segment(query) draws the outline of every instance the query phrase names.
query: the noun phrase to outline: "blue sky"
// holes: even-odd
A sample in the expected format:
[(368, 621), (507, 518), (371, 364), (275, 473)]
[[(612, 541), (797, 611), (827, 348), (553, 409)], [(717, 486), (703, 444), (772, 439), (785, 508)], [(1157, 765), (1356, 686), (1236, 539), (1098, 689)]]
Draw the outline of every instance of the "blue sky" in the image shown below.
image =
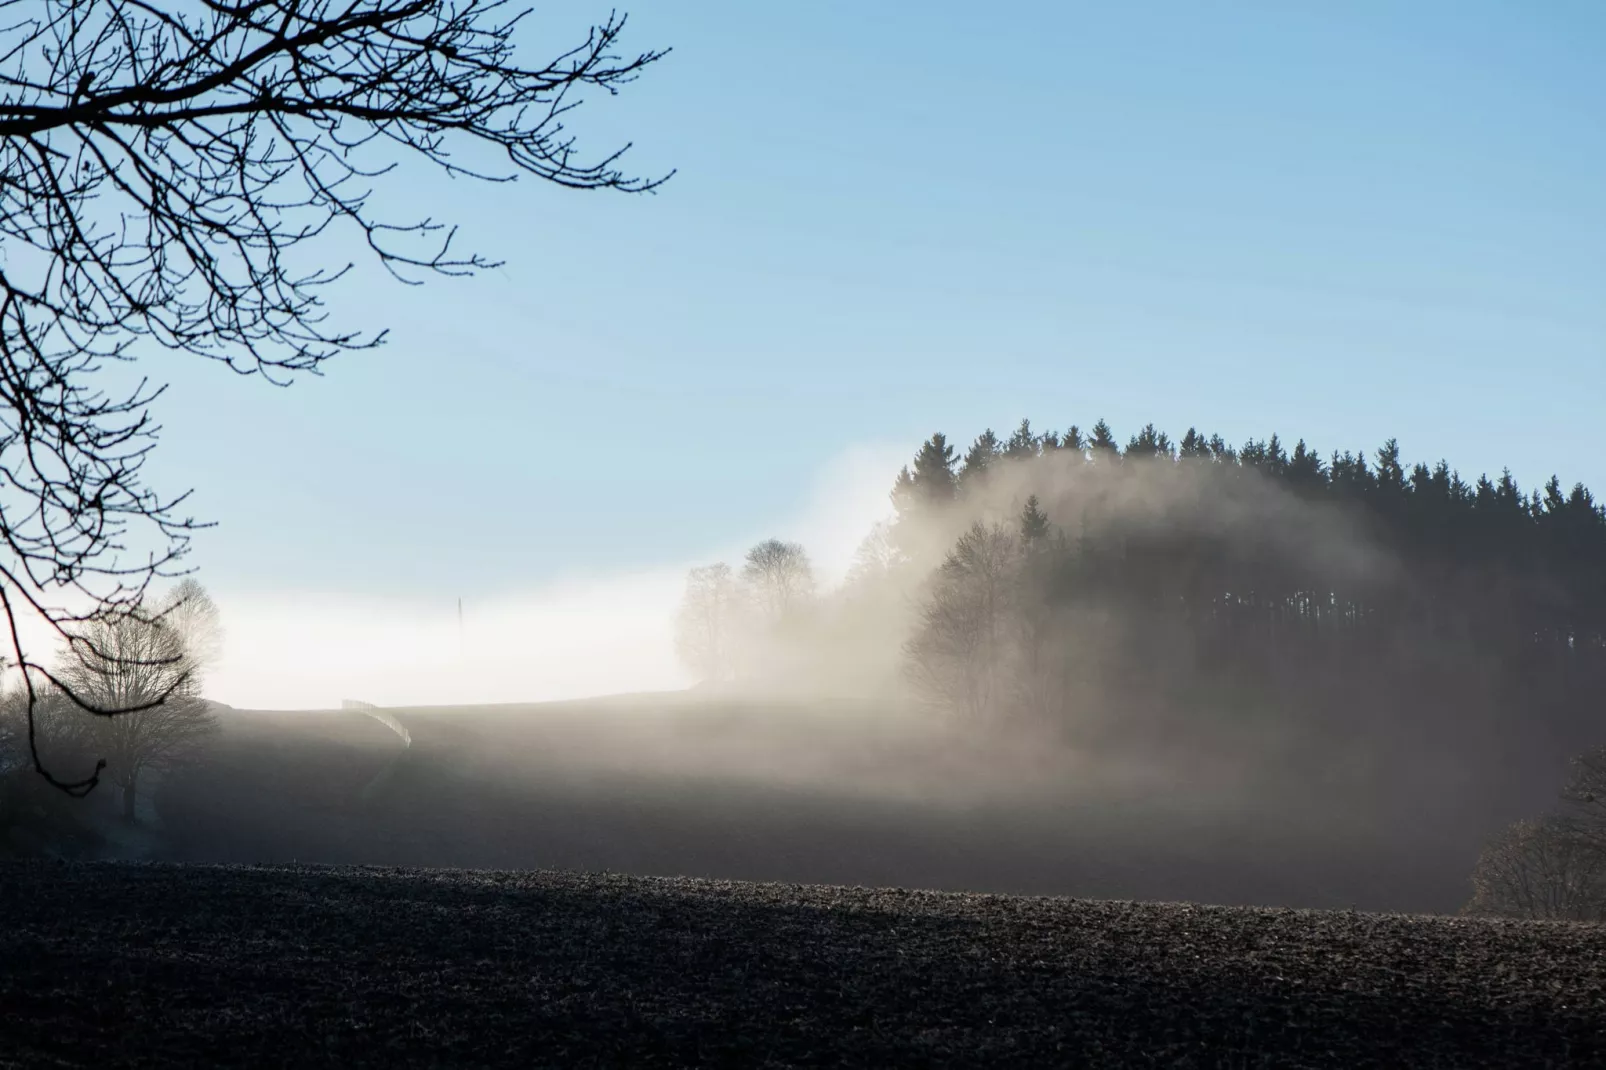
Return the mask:
[[(1526, 486), (1556, 474), (1606, 491), (1599, 423), (1606, 398), (1606, 6), (1593, 3), (765, 4), (660, 0), (632, 12), (628, 45), (675, 50), (618, 98), (588, 101), (571, 126), (595, 150), (631, 138), (636, 169), (680, 171), (657, 197), (565, 193), (530, 182), (488, 189), (407, 168), (383, 196), (401, 217), (428, 213), (460, 223), (466, 243), (508, 264), (479, 278), (403, 289), (370, 271), (330, 297), (342, 323), (390, 326), (394, 341), (282, 392), (211, 369), (183, 369), (161, 414), (167, 430), (153, 477), (197, 488), (196, 511), (221, 525), (199, 539), (194, 560), (218, 592), (313, 591), (356, 597), (486, 598), (563, 578), (680, 566), (793, 523), (821, 495), (821, 473), (850, 450), (896, 457), (939, 428), (962, 440), (1028, 416), (1041, 427), (1109, 420), (1123, 438), (1150, 420), (1178, 435), (1192, 423), (1236, 442), (1277, 431), (1323, 448), (1370, 449), (1395, 434), (1410, 459), (1447, 459), (1466, 475), (1509, 465)], [(572, 1), (544, 6), (523, 43), (543, 57), (607, 9)]]

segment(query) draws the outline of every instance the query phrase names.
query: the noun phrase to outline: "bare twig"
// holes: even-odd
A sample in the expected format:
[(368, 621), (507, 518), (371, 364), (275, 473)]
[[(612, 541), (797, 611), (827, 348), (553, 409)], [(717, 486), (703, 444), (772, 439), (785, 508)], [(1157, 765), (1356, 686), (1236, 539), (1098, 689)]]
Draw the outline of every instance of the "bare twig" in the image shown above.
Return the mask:
[[(35, 676), (74, 692), (23, 651), (18, 612), (39, 616), (80, 655), (95, 659), (99, 624), (138, 615), (154, 577), (178, 575), (197, 521), (181, 511), (187, 496), (163, 497), (142, 482), (142, 467), (159, 434), (150, 409), (165, 389), (121, 370), (153, 347), (213, 360), (280, 385), (343, 351), (376, 347), (386, 336), (331, 327), (322, 294), (352, 266), (309, 266), (302, 248), (340, 228), (353, 230), (392, 275), (412, 283), (429, 274), (469, 274), (497, 262), (454, 249), (455, 229), (431, 218), (400, 223), (380, 218), (369, 205), (372, 184), (404, 160), (422, 160), (451, 175), (504, 183), (525, 174), (564, 188), (650, 192), (667, 177), (636, 179), (620, 169), (622, 149), (585, 159), (564, 124), (586, 90), (615, 93), (665, 52), (618, 53), (626, 18), (612, 14), (578, 45), (539, 67), (521, 64), (513, 41), (525, 15), (499, 0), (27, 0), (0, 0), (0, 558), (0, 591), (28, 698), (32, 741)], [(36, 769), (64, 792), (87, 793), (99, 776), (60, 781), (44, 769), (33, 749)], [(454, 153), (477, 146), (506, 161), (499, 171), (473, 164)], [(49, 591), (67, 592), (78, 610), (45, 603)], [(131, 712), (79, 701), (102, 716)]]

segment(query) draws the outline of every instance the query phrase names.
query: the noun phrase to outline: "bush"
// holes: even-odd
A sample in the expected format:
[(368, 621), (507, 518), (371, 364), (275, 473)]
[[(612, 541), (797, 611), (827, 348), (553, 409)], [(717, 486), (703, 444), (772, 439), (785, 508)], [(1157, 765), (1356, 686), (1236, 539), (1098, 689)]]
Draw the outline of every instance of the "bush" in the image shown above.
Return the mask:
[[(93, 851), (103, 840), (90, 826), (86, 804), (51, 787), (33, 770), (27, 744), (26, 699), (19, 690), (0, 694), (0, 857), (79, 856)], [(67, 713), (51, 695), (39, 703), (38, 718), (44, 739), (53, 740), (60, 721)], [(51, 753), (49, 742), (41, 749)], [(76, 760), (82, 756), (74, 753), (69, 756)]]
[(1587, 823), (1566, 816), (1549, 816), (1538, 820), (1517, 822), (1488, 842), (1482, 852), (1472, 878), (1475, 893), (1465, 913), (1516, 918), (1606, 922), (1606, 846)]

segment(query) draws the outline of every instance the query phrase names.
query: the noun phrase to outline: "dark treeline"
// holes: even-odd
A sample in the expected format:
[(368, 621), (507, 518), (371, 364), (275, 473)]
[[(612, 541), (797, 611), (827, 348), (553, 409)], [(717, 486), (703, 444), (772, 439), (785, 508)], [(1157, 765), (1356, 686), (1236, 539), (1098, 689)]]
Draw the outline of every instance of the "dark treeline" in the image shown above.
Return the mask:
[(920, 613), (906, 646), (910, 674), (928, 698), (970, 717), (1037, 716), (1083, 731), (1297, 743), (1318, 763), (1349, 751), (1379, 769), (1396, 757), (1458, 776), (1472, 756), (1551, 764), (1601, 735), (1606, 677), (1606, 512), (1583, 485), (1524, 491), (1508, 471), (1468, 481), (1445, 462), (1409, 464), (1392, 438), (1372, 454), (1316, 451), (1300, 439), (1290, 450), (1277, 435), (1235, 448), (1190, 428), (1178, 443), (1149, 425), (1121, 446), (1108, 425), (1037, 435), (1025, 421), (1007, 440), (986, 431), (962, 457), (943, 434), (933, 435), (895, 481), (896, 520), (889, 540), (923, 578)]
[[(1525, 493), (1508, 471), (1468, 483), (1444, 461), (1406, 467), (1396, 440), (1389, 440), (1369, 459), (1350, 450), (1324, 458), (1301, 440), (1288, 451), (1276, 435), (1235, 448), (1190, 429), (1177, 446), (1150, 424), (1121, 450), (1102, 420), (1085, 438), (1074, 425), (1066, 434), (1033, 435), (1027, 423), (1005, 443), (984, 433), (960, 462), (940, 434), (925, 443), (912, 468), (901, 474), (894, 494), (904, 516), (934, 502), (961, 501), (1000, 461), (1062, 455), (1089, 469), (1104, 465), (1121, 472), (1159, 463), (1204, 465), (1242, 479), (1269, 477), (1300, 501), (1336, 505), (1362, 524), (1373, 546), (1397, 554), (1406, 583), (1368, 583), (1310, 561), (1296, 572), (1283, 562), (1250, 556), (1196, 528), (1139, 531), (1124, 526), (1117, 539), (1080, 541), (1081, 583), (1174, 602), (1180, 613), (1241, 634), (1261, 633), (1268, 643), (1361, 638), (1375, 643), (1431, 633), (1473, 636), (1514, 658), (1570, 661), (1599, 658), (1606, 638), (1606, 510), (1581, 483), (1566, 491), (1555, 476), (1540, 490)], [(1084, 536), (1103, 518), (1082, 514), (1076, 536)]]
[[(741, 571), (719, 563), (691, 572), (680, 619), (681, 655), (703, 681), (858, 696), (868, 709), (919, 712), (902, 729), (973, 759), (963, 775), (1024, 799), (1047, 777), (1046, 811), (1022, 819), (1021, 832), (1046, 819), (1103, 840), (1106, 861), (1142, 841), (1167, 845), (1158, 867), (1179, 866), (1205, 834), (1222, 843), (1267, 844), (1256, 863), (1291, 874), (1290, 842), (1324, 865), (1349, 865), (1341, 885), (1395, 903), (1413, 879), (1451, 888), (1476, 868), (1476, 909), (1529, 916), (1606, 918), (1606, 830), (1597, 813), (1554, 813), (1572, 759), (1606, 743), (1606, 512), (1583, 485), (1523, 489), (1509, 472), (1467, 480), (1449, 465), (1408, 462), (1395, 439), (1370, 452), (1322, 452), (1275, 435), (1236, 447), (1190, 428), (1177, 443), (1151, 425), (1121, 443), (1102, 419), (1088, 432), (1036, 433), (1025, 420), (1007, 439), (985, 431), (962, 452), (942, 433), (928, 438), (892, 485), (895, 516), (869, 533), (842, 588), (815, 594), (803, 547), (773, 539), (754, 547)], [(1164, 804), (1138, 816), (1129, 800)], [(958, 794), (954, 777), (927, 790)], [(897, 760), (919, 766), (913, 745)]]

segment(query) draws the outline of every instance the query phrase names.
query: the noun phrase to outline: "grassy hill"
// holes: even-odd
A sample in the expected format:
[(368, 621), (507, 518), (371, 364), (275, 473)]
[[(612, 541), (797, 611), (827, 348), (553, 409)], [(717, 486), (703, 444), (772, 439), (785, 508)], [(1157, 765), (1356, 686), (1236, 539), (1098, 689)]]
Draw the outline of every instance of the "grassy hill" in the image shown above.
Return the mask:
[(340, 868), (0, 863), (0, 1065), (39, 1066), (882, 1066), (1277, 1067), (1581, 1066), (1606, 1064), (1606, 929), (1562, 924), (1049, 899), (561, 874)]
[(1421, 793), (1403, 801), (1378, 792), (1269, 778), (1264, 763), (1232, 763), (1186, 747), (1083, 754), (1006, 734), (964, 735), (863, 705), (769, 702), (677, 693), (534, 705), (390, 709), (411, 735), (410, 747), (385, 725), (359, 712), (221, 711), (223, 731), (208, 761), (169, 779), (157, 796), (166, 859), (211, 862), (303, 862), (524, 869), (546, 867), (712, 878), (1318, 907), (1452, 912), (1464, 902), (1479, 842), (1501, 822), (1461, 796)]

